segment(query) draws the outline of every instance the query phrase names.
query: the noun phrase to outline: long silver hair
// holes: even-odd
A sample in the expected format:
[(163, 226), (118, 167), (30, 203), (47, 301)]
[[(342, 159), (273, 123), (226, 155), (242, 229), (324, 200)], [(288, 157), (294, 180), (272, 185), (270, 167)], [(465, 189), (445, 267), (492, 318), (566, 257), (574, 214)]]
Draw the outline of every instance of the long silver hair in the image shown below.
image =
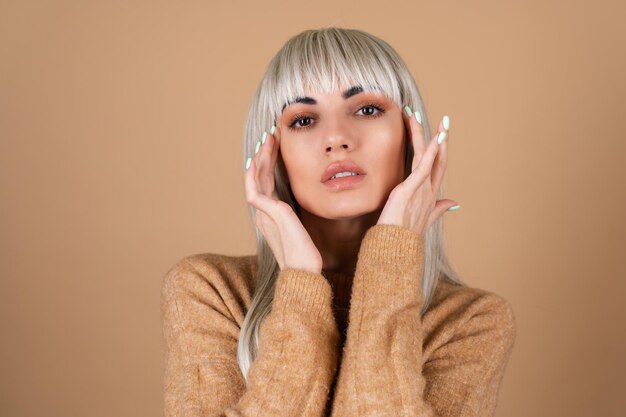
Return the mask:
[[(304, 96), (304, 88), (320, 93), (334, 92), (345, 86), (360, 85), (365, 91), (376, 90), (386, 95), (402, 109), (406, 105), (420, 112), (427, 140), (431, 137), (427, 113), (417, 86), (404, 61), (389, 44), (375, 36), (360, 30), (332, 27), (306, 30), (290, 38), (271, 60), (249, 107), (244, 133), (243, 168), (248, 157), (253, 157), (255, 145), (264, 131), (268, 131), (281, 114), (283, 105), (297, 97)], [(249, 369), (256, 357), (258, 349), (258, 335), (261, 323), (271, 309), (276, 281), (280, 269), (270, 248), (254, 221), (254, 207), (248, 205), (250, 219), (256, 234), (258, 265), (253, 297), (240, 331), (237, 353), (239, 366), (246, 382)], [(439, 279), (446, 279), (459, 285), (466, 285), (453, 269), (446, 255), (443, 240), (443, 216), (440, 216), (425, 233), (425, 254), (422, 287), (424, 299), (421, 315), (427, 310)], [(292, 206), (294, 212), (299, 213), (299, 208), (288, 182), (284, 163), (279, 155), (274, 175), (276, 197)], [(414, 150), (408, 140), (405, 164), (405, 178), (410, 174)], [(443, 199), (443, 185), (436, 199)]]

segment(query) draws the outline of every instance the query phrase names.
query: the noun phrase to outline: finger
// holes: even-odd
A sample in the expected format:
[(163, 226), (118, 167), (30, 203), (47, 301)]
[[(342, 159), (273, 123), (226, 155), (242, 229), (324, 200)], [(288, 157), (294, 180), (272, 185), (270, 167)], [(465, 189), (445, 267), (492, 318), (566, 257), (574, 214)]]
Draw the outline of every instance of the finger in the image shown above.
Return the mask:
[[(427, 146), (425, 139), (424, 130), (422, 124), (417, 121), (418, 114), (407, 105), (403, 110), (403, 120), (413, 146), (414, 153), (411, 170), (415, 169)], [(411, 115), (407, 114), (410, 110)]]
[(255, 161), (253, 158), (248, 158), (249, 162), (249, 165), (246, 165), (246, 170), (244, 174), (244, 184), (245, 190), (246, 200), (249, 204), (253, 205), (253, 201), (255, 201), (256, 196), (258, 193), (258, 186), (255, 179), (255, 175), (257, 169)]
[(262, 211), (273, 219), (274, 218), (273, 214), (277, 208), (278, 201), (268, 197), (260, 191), (256, 180), (257, 168), (256, 160), (252, 159), (249, 167), (245, 175), (245, 182), (246, 198), (247, 202), (257, 209)]
[(445, 172), (447, 165), (447, 145), (449, 138), (449, 131), (447, 131), (445, 139), (439, 146), (439, 150), (435, 159), (433, 167), (431, 173), (431, 181), (433, 192), (437, 194), (442, 183)]
[(267, 147), (267, 151), (268, 155), (266, 172), (268, 184), (268, 189), (266, 195), (272, 195), (275, 186), (274, 173), (276, 169), (276, 162), (278, 158), (278, 154), (280, 143), (280, 134), (277, 127), (273, 125), (274, 131), (273, 135), (271, 130), (267, 133), (267, 137), (264, 144), (260, 147)]
[[(420, 186), (421, 186), (425, 179), (431, 175), (432, 166), (435, 158), (440, 148), (437, 138), (439, 137), (436, 134), (431, 140), (424, 154), (420, 160), (417, 167), (414, 169), (404, 182), (406, 183), (409, 190), (414, 191)], [(432, 184), (428, 184), (429, 188)]]
[(447, 199), (443, 199), (437, 201), (434, 208), (431, 212), (428, 220), (426, 224), (425, 229), (426, 230), (444, 213), (450, 208), (458, 204), (458, 203), (453, 200)]
[(258, 169), (256, 176), (256, 180), (259, 185), (260, 192), (268, 196), (271, 196), (274, 189), (274, 168), (275, 162), (273, 162), (273, 155), (272, 136), (270, 132), (264, 131), (255, 148), (259, 150), (255, 155), (255, 159)]
[(274, 173), (272, 161), (272, 153), (270, 133), (265, 131), (257, 143), (258, 151), (255, 157), (255, 161), (258, 167), (256, 178), (261, 193), (268, 196), (272, 193), (274, 186), (274, 179), (273, 175)]
[(272, 166), (275, 166), (280, 146), (280, 141), (281, 133), (280, 129), (276, 126), (274, 126), (275, 130), (274, 134), (271, 133), (271, 129), (268, 138), (269, 141), (270, 136), (272, 141), (271, 146), (271, 157), (270, 162)]
[(281, 134), (281, 129), (274, 125), (274, 134), (271, 134), (271, 130), (267, 140), (272, 142), (268, 143), (268, 147), (271, 147), (269, 166), (268, 174), (271, 184), (271, 189), (268, 195), (277, 198), (275, 186), (275, 175), (277, 164), (278, 157), (280, 152)]

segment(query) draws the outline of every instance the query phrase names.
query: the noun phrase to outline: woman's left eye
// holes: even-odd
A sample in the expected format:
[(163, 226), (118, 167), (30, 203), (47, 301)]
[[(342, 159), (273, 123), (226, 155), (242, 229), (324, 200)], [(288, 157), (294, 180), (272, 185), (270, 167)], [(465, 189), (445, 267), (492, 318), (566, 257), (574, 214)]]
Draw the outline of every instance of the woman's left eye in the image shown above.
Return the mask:
[(376, 112), (382, 113), (385, 110), (380, 107), (372, 104), (371, 104), (363, 106), (358, 110), (361, 111), (365, 110), (364, 115), (367, 116), (372, 116), (376, 114)]

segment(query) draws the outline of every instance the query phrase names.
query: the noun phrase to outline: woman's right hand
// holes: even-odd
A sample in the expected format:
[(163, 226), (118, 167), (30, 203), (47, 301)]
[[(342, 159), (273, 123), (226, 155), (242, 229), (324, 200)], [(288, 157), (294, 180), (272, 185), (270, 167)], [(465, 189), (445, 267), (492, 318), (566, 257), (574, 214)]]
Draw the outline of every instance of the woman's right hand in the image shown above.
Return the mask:
[(321, 255), (298, 217), (289, 204), (275, 197), (273, 193), (275, 185), (274, 172), (280, 145), (280, 131), (277, 126), (274, 134), (267, 132), (265, 143), (260, 144), (259, 150), (251, 160), (248, 168), (245, 173), (246, 201), (255, 208), (255, 222), (267, 241), (276, 259), (281, 270), (285, 268), (295, 268), (317, 273), (321, 272), (323, 264)]

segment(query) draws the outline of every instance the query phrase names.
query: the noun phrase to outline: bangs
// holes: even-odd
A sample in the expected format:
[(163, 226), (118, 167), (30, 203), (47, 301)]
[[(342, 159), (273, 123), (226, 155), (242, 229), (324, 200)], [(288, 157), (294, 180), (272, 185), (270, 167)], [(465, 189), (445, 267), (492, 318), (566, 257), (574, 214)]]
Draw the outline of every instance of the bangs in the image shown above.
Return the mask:
[[(391, 66), (393, 61), (384, 47), (358, 36), (347, 37), (341, 32), (328, 29), (324, 31), (308, 31), (288, 41), (271, 62), (269, 72), (270, 76), (266, 78), (267, 86), (266, 108), (270, 110), (274, 121), (280, 116), (284, 105), (306, 95), (305, 90), (315, 93), (334, 93), (340, 90), (358, 86), (365, 91), (376, 91), (383, 94), (402, 108), (402, 100), (399, 83), (395, 76), (396, 70)], [(352, 30), (358, 34), (358, 30)]]

